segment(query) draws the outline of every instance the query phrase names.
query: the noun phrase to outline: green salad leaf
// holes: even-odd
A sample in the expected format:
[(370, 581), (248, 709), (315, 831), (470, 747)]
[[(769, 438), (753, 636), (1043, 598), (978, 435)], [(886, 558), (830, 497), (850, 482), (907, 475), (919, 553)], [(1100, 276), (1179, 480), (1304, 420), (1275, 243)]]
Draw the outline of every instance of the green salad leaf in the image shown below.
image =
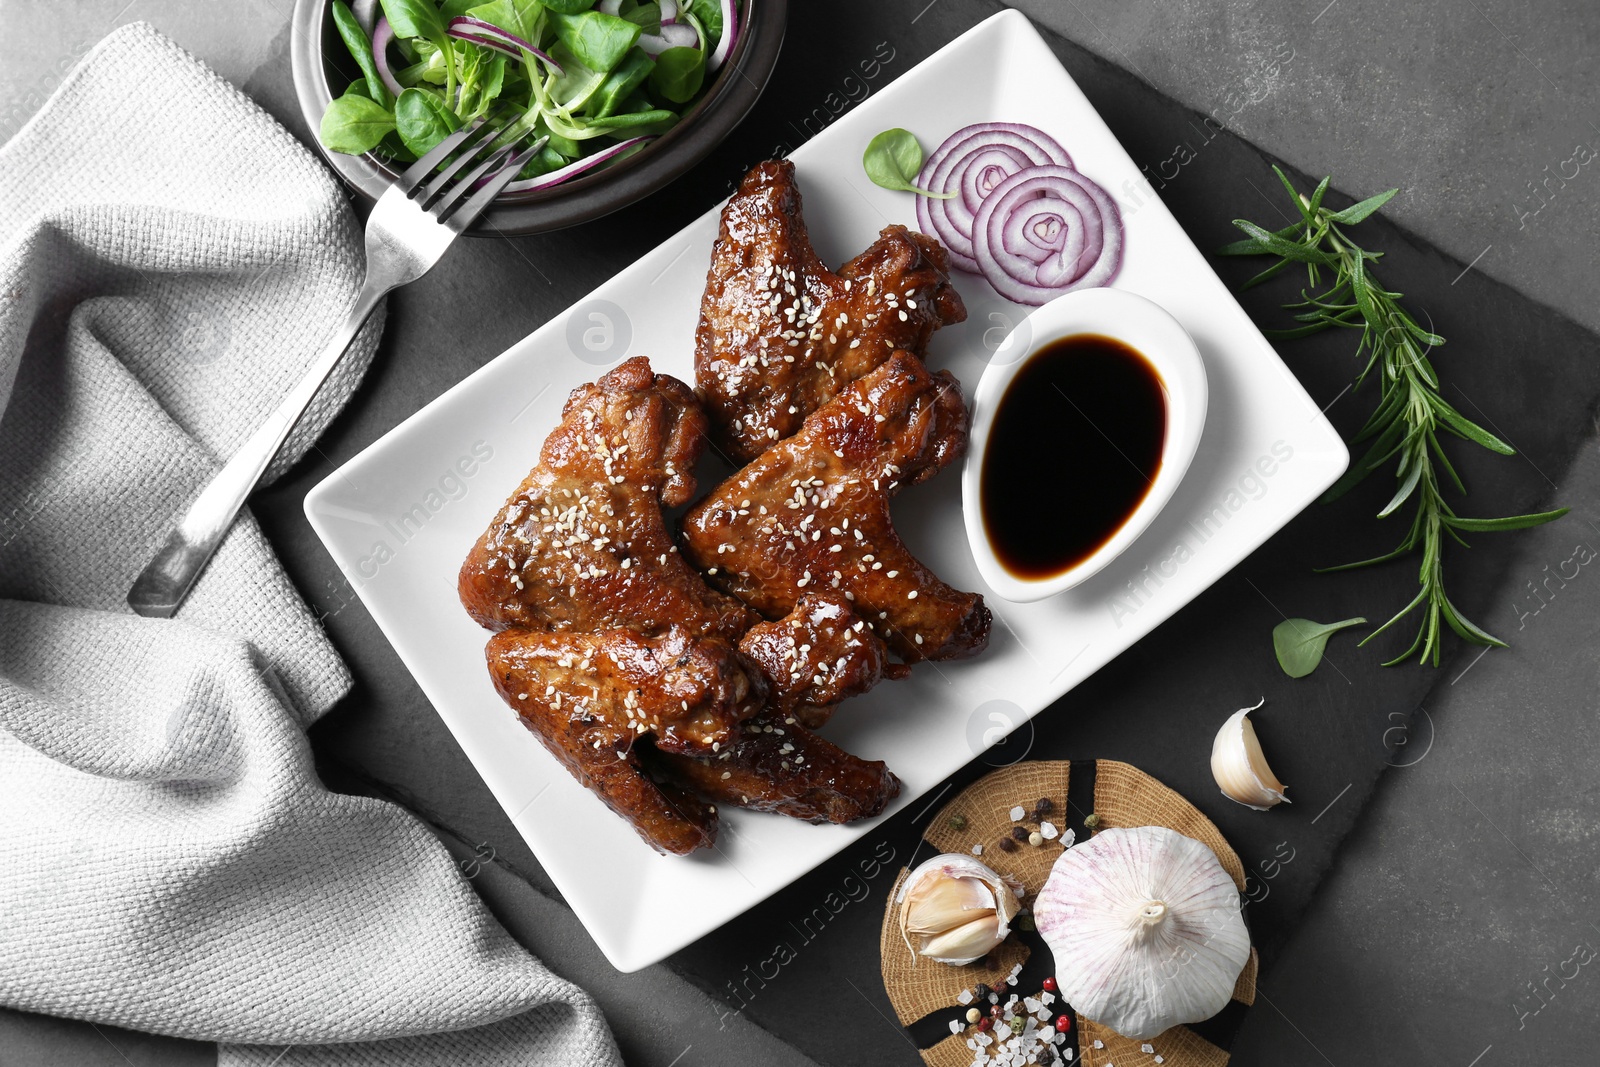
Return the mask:
[(896, 191), (907, 191), (937, 199), (949, 199), (956, 194), (932, 191), (920, 188), (913, 183), (923, 165), (924, 153), (914, 134), (902, 128), (892, 128), (877, 135), (869, 143), (863, 156), (863, 166), (870, 180), (881, 187)]
[[(653, 109), (591, 119), (588, 124), (592, 128), (598, 128), (610, 130), (619, 130), (630, 127), (651, 126), (674, 123), (678, 118), (677, 113), (664, 109)], [(638, 130), (629, 130), (629, 136), (637, 135)]]
[(396, 127), (395, 118), (388, 108), (368, 97), (348, 92), (330, 104), (321, 121), (319, 133), (322, 142), (334, 151), (350, 154), (359, 154), (372, 150)]
[(428, 91), (416, 88), (405, 89), (395, 104), (395, 127), (400, 138), (407, 148), (419, 157), (436, 146), (447, 137), (461, 128), (462, 122), (439, 97)]
[(342, 40), (363, 73), (369, 97), (380, 104), (389, 105), (394, 99), (378, 73), (370, 40), (345, 0), (334, 0), (332, 7), (332, 17)]
[(688, 11), (697, 19), (704, 28), (710, 40), (716, 40), (721, 37), (723, 30), (721, 6), (718, 0), (692, 0), (687, 6)]
[(469, 9), (465, 14), (493, 24), (531, 43), (535, 43), (539, 32), (542, 5), (540, 0), (492, 0)]
[(405, 38), (423, 38), (444, 49), (445, 23), (438, 7), (429, 0), (379, 0), (385, 15), (397, 36)]
[(1308, 676), (1321, 662), (1329, 637), (1340, 630), (1367, 623), (1365, 618), (1358, 617), (1331, 623), (1318, 623), (1301, 618), (1288, 619), (1276, 626), (1272, 632), (1274, 649), (1281, 668), (1293, 679)]
[(637, 41), (642, 31), (640, 27), (624, 19), (594, 11), (585, 11), (579, 14), (570, 15), (552, 11), (551, 21), (557, 37), (583, 64), (596, 71), (607, 72), (616, 66)]
[(631, 9), (619, 12), (621, 17), (640, 26), (643, 31), (649, 33), (658, 33), (660, 29), (661, 15), (659, 3), (652, 2), (638, 5)]
[(699, 49), (673, 46), (656, 57), (655, 67), (649, 78), (650, 89), (666, 100), (675, 103), (683, 103), (693, 98), (702, 85), (705, 72), (705, 56)]
[(633, 92), (645, 83), (655, 66), (654, 60), (637, 47), (630, 51), (616, 67), (608, 73), (605, 80), (590, 101), (592, 113), (597, 119), (614, 115)]

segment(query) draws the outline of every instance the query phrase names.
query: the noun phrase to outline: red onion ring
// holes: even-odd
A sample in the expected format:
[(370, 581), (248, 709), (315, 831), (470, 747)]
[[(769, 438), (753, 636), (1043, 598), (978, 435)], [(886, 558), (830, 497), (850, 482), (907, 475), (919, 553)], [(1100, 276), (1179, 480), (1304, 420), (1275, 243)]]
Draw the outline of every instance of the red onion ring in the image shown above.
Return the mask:
[(452, 38), (493, 50), (520, 61), (521, 55), (517, 49), (496, 39), (485, 36), (478, 36), (465, 30), (458, 29), (447, 31)]
[(518, 192), (547, 188), (561, 183), (613, 159), (629, 148), (654, 140), (656, 135), (645, 135), (626, 140), (578, 160), (566, 166), (531, 179), (511, 182), (504, 188), (503, 193)]
[(724, 63), (730, 54), (738, 36), (737, 6), (734, 0), (720, 0), (722, 23), (722, 32), (717, 46), (708, 59), (706, 65), (707, 71), (715, 71)]
[(663, 26), (671, 25), (676, 22), (678, 15), (678, 5), (675, 0), (659, 0), (660, 16), (659, 22)]
[(973, 248), (983, 276), (1001, 295), (1019, 303), (1039, 305), (1066, 292), (1107, 285), (1121, 266), (1123, 243), (1122, 223), (1115, 201), (1094, 182), (1067, 166), (1048, 165), (1022, 169), (994, 188), (984, 200), (974, 221)]
[(387, 57), (388, 46), (394, 40), (394, 31), (385, 17), (380, 16), (376, 21), (372, 37), (372, 44), (375, 66), (380, 78), (392, 94), (398, 98), (404, 90), (389, 68)]
[(520, 60), (524, 51), (539, 59), (558, 74), (564, 74), (563, 69), (550, 56), (527, 41), (490, 22), (471, 16), (458, 16), (451, 19), (447, 27), (447, 32), (449, 36), (496, 50)]
[(925, 162), (916, 183), (922, 188), (937, 192), (957, 191), (960, 195), (947, 199), (917, 196), (916, 207), (919, 228), (944, 242), (955, 265), (975, 274), (981, 270), (973, 251), (974, 220), (988, 194), (1005, 179), (1027, 167), (1046, 165), (1073, 166), (1070, 156), (1052, 137), (1032, 126), (1009, 123), (979, 123), (962, 128), (946, 139)]

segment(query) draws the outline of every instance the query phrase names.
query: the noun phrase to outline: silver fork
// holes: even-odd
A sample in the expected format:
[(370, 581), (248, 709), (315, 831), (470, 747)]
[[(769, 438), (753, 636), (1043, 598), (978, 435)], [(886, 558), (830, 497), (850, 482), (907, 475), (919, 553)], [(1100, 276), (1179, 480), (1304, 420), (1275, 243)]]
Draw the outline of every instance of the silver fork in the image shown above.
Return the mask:
[[(548, 139), (542, 138), (520, 147), (532, 131), (508, 128), (504, 123), (485, 122), (456, 131), (405, 171), (376, 202), (365, 230), (366, 272), (362, 287), (349, 313), (317, 359), (263, 425), (240, 448), (198, 495), (159, 551), (134, 582), (127, 599), (133, 610), (142, 616), (167, 618), (176, 613), (260, 478), (383, 295), (426, 274), (450, 245), (485, 209)], [(436, 174), (436, 169), (458, 150), (460, 154)]]

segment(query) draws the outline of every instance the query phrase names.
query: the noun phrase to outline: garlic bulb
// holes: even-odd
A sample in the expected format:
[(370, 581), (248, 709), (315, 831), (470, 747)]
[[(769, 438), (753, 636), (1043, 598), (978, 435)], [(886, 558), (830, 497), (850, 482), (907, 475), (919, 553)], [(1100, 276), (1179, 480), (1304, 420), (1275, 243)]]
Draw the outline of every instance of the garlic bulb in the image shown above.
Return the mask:
[(1206, 1020), (1226, 1006), (1251, 950), (1236, 886), (1209, 847), (1166, 827), (1108, 828), (1059, 856), (1033, 907), (1037, 930), (1052, 949), (1060, 995), (1080, 1013), (1131, 1039), (1153, 1038), (1174, 1025)]
[(1009, 923), (1020, 910), (1020, 893), (989, 867), (967, 855), (943, 854), (926, 861), (909, 874), (897, 898), (901, 934), (911, 952), (948, 964), (968, 964), (983, 958), (1010, 935)]
[(1268, 766), (1248, 714), (1260, 707), (1260, 703), (1254, 707), (1239, 710), (1224, 723), (1216, 735), (1211, 756), (1211, 770), (1224, 795), (1239, 803), (1257, 810), (1266, 810), (1281, 802), (1290, 802), (1284, 794), (1286, 787), (1277, 779)]

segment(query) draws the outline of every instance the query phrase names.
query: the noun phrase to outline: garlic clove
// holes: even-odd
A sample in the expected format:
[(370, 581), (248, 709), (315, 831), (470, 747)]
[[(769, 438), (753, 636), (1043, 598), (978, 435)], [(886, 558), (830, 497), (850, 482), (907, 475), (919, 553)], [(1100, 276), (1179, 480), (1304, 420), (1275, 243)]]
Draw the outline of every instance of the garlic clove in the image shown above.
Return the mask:
[(993, 911), (986, 915), (950, 929), (938, 935), (924, 939), (920, 954), (942, 963), (966, 964), (982, 958), (1004, 939), (999, 933), (1000, 927), (999, 918)]
[(946, 877), (924, 879), (906, 901), (905, 928), (911, 934), (936, 935), (971, 920), (975, 911), (993, 915), (996, 910), (996, 897), (983, 882), (975, 878)]
[(1250, 712), (1260, 707), (1259, 703), (1255, 707), (1242, 709), (1233, 714), (1222, 726), (1215, 737), (1211, 757), (1212, 773), (1223, 794), (1236, 802), (1256, 810), (1266, 810), (1280, 803), (1290, 802), (1285, 795), (1286, 786), (1278, 780), (1268, 765), (1253, 726), (1248, 717)]
[(926, 956), (942, 963), (967, 964), (982, 958), (1010, 934), (1009, 923), (1021, 909), (1019, 894), (993, 870), (969, 856), (948, 854), (931, 858), (909, 874), (897, 897), (901, 935), (913, 955)]

